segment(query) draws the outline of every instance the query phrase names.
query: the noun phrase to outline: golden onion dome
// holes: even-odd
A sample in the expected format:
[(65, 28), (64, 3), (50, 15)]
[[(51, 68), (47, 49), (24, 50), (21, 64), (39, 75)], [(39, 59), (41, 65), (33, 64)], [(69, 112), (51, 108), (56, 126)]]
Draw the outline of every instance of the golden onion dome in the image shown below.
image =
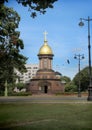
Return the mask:
[(43, 44), (39, 51), (39, 54), (53, 54), (52, 50), (48, 44), (46, 42), (45, 40), (44, 45)]
[(44, 35), (45, 33), (44, 43), (41, 47), (39, 51), (39, 54), (49, 54), (53, 55), (53, 53), (51, 47), (47, 44), (46, 35), (47, 33), (45, 31)]

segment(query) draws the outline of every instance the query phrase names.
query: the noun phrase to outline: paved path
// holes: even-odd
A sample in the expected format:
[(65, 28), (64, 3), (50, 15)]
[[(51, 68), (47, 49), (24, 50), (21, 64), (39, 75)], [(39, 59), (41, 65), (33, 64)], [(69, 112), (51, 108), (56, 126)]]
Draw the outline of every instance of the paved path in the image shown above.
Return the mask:
[(14, 97), (15, 96), (11, 97), (13, 96), (4, 97), (0, 97), (0, 103), (17, 103), (15, 102), (20, 103), (20, 102), (31, 103), (92, 103), (91, 101), (87, 101), (87, 96), (80, 97), (74, 96), (61, 96), (47, 95), (32, 95), (34, 96), (29, 96), (23, 97), (25, 96), (21, 97), (22, 96), (18, 97), (20, 96)]

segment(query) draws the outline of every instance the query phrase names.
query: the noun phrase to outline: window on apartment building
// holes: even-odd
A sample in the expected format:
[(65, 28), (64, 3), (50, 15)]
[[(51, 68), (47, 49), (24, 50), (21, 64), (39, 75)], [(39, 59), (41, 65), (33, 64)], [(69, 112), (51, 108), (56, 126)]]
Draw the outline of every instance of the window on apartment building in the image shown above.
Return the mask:
[(38, 69), (38, 67), (33, 67), (33, 69)]
[(31, 67), (27, 67), (27, 69), (33, 69)]

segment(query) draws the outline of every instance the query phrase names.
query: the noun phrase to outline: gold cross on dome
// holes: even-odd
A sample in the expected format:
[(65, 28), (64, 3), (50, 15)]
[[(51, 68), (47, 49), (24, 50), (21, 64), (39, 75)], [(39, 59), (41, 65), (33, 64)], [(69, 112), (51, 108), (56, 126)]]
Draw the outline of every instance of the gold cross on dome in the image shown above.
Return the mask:
[(45, 31), (44, 34), (44, 41), (47, 41), (47, 37), (46, 37), (48, 33)]

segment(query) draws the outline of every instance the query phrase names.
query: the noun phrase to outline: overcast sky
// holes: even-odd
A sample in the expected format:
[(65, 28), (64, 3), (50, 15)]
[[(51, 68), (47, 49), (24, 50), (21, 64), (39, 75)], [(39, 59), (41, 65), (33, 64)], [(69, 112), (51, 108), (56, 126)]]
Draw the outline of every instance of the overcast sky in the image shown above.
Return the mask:
[[(55, 2), (54, 7), (53, 9), (47, 9), (47, 13), (45, 15), (41, 15), (38, 13), (37, 17), (34, 19), (30, 17), (30, 12), (29, 12), (27, 7), (24, 7), (18, 4), (17, 4), (15, 0), (9, 0), (9, 2), (5, 4), (7, 5), (5, 6), (12, 7), (17, 11), (21, 18), (21, 21), (20, 21), (18, 30), (21, 32), (21, 39), (23, 39), (25, 48), (24, 49), (21, 53), (27, 57), (28, 57), (27, 65), (28, 64), (32, 64), (39, 63), (39, 61), (37, 55), (41, 46), (43, 45), (44, 41), (44, 36), (43, 34), (45, 30), (48, 32), (47, 38), (49, 46), (52, 48), (54, 54), (53, 61), (53, 69), (62, 73), (62, 75), (68, 76), (72, 79), (78, 71), (78, 60), (74, 59), (74, 55), (84, 54), (85, 58), (84, 60), (81, 60), (81, 69), (88, 65), (88, 26), (87, 21), (84, 21), (85, 26), (81, 27), (78, 26), (79, 21), (80, 23), (80, 18), (84, 18), (87, 19), (88, 17), (92, 18), (92, 0), (58, 0), (58, 2)], [(90, 23), (90, 27), (91, 31), (90, 34), (92, 37), (92, 20)], [(70, 64), (67, 63), (67, 59), (69, 59), (70, 63)], [(91, 42), (92, 44), (92, 38), (90, 38)]]

